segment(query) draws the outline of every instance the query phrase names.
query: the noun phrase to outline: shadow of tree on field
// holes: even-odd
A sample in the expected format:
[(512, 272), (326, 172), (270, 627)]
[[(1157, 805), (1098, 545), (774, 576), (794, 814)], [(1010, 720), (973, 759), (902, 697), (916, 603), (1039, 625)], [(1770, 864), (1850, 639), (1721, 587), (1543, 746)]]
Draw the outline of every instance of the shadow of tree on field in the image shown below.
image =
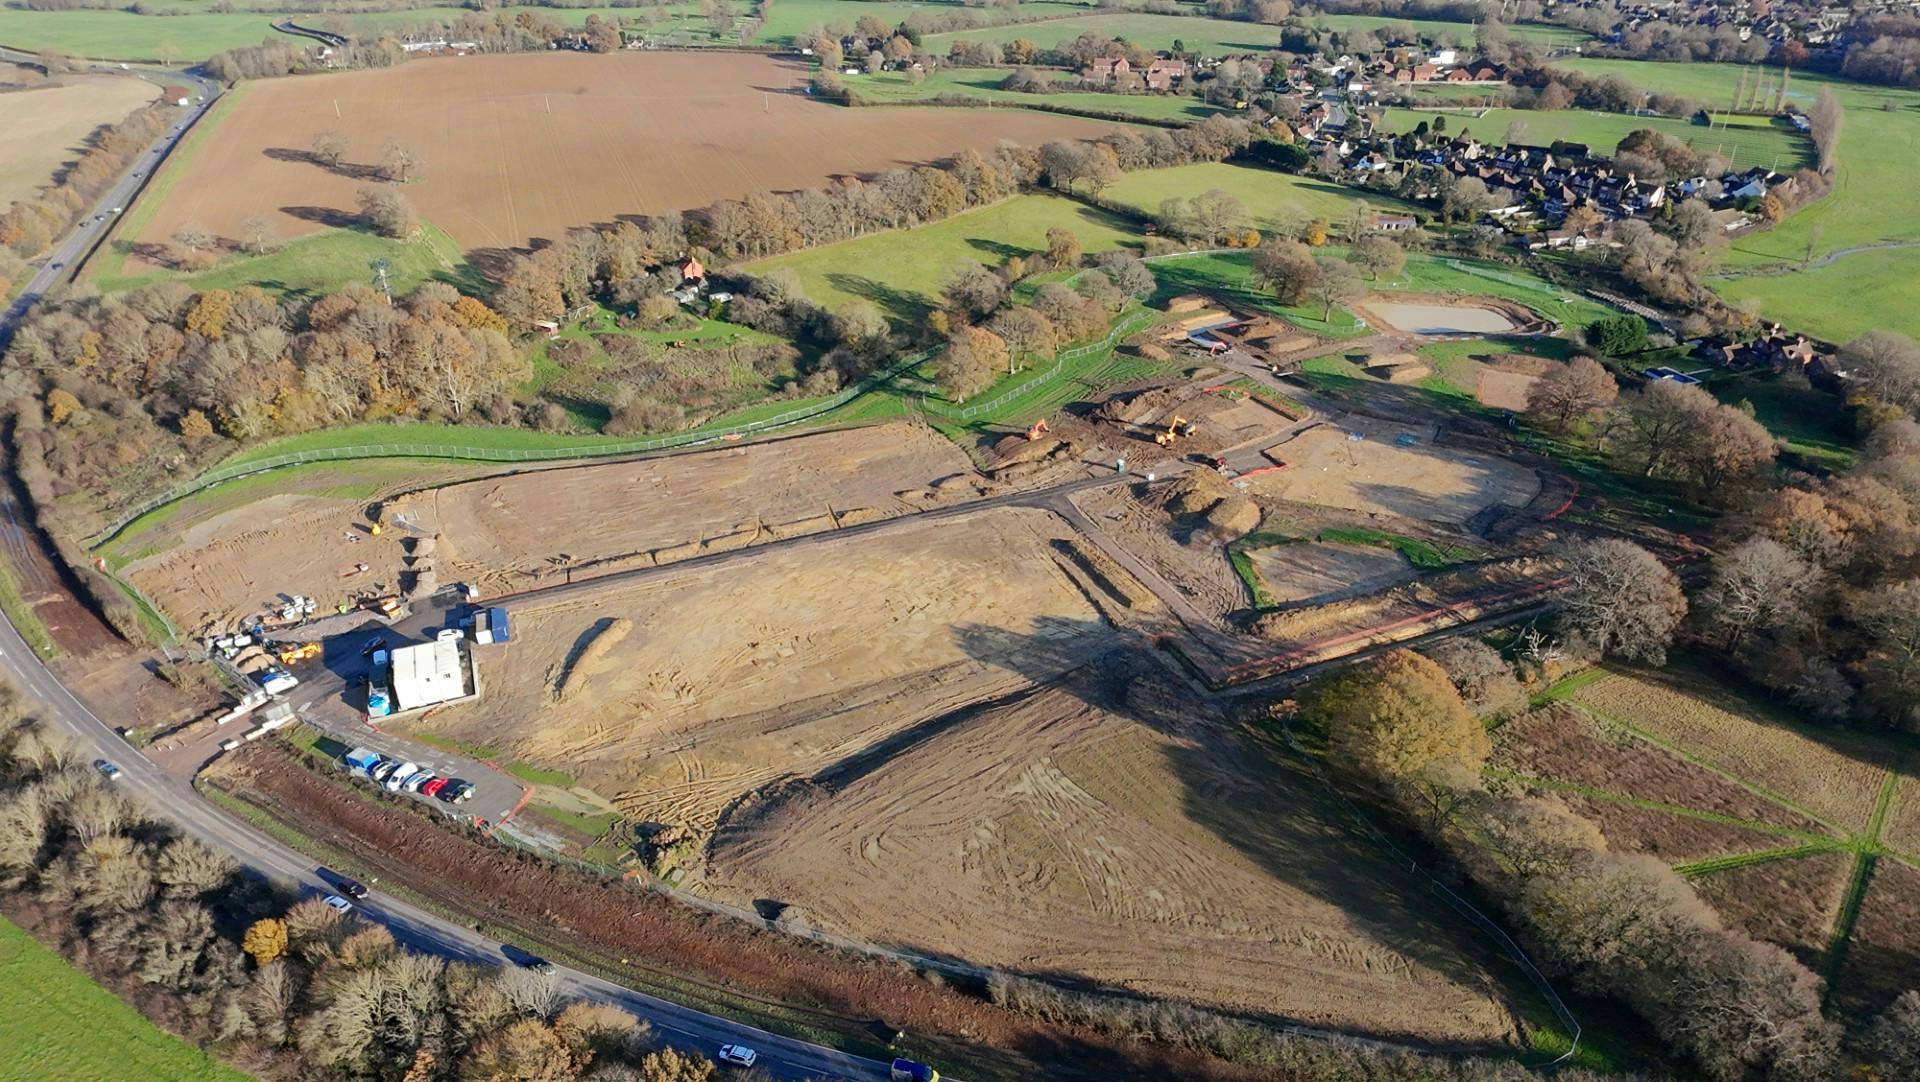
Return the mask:
[(385, 175), (377, 166), (343, 161), (329, 164), (312, 151), (285, 147), (270, 147), (262, 150), (263, 156), (276, 161), (311, 165), (338, 176), (357, 181), (368, 182), (385, 180)]
[(342, 209), (309, 205), (285, 206), (278, 208), (281, 212), (298, 219), (315, 223), (332, 228), (351, 229), (357, 226), (360, 220), (357, 214)]
[(829, 283), (836, 289), (874, 302), (893, 322), (916, 326), (924, 323), (935, 306), (927, 298), (919, 294), (894, 287), (865, 276), (834, 272), (827, 276)]
[(492, 284), (501, 281), (523, 253), (516, 249), (501, 247), (485, 247), (467, 250), (466, 262), (480, 276)]
[(967, 242), (968, 246), (1001, 262), (1017, 256), (1023, 258), (1036, 254), (1034, 250), (1004, 242), (983, 238), (969, 238)]

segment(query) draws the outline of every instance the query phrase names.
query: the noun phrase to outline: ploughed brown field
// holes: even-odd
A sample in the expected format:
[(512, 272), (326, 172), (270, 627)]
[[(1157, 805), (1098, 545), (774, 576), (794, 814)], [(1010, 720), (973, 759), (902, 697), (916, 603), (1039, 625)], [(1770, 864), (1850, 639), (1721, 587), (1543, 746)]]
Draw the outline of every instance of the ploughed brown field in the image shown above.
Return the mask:
[[(255, 82), (211, 135), (139, 239), (164, 244), (182, 223), (193, 222), (232, 240), (250, 216), (263, 216), (282, 237), (310, 233), (354, 210), (356, 190), (374, 173), (388, 140), (398, 140), (421, 157), (420, 176), (403, 187), (419, 213), (468, 249), (514, 248), (619, 216), (685, 210), (763, 190), (788, 191), (822, 185), (835, 176), (867, 174), (940, 160), (968, 147), (987, 151), (1003, 140), (1032, 145), (1056, 139), (1093, 137), (1114, 128), (1108, 123), (1008, 110), (991, 115), (956, 109), (848, 109), (807, 97), (803, 67), (763, 56), (713, 53), (587, 54), (565, 53), (420, 59), (387, 69)], [(341, 132), (350, 144), (342, 165), (330, 169), (310, 158), (314, 137), (327, 129)]]

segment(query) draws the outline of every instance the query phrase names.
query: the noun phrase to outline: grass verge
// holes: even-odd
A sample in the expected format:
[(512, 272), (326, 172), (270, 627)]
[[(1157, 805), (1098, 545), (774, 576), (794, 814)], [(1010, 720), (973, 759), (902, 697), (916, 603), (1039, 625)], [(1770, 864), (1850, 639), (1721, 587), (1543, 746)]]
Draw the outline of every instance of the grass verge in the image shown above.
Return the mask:
[(49, 631), (39, 618), (33, 607), (21, 593), (12, 566), (6, 561), (0, 560), (0, 610), (19, 633), (31, 650), (44, 661), (59, 656), (59, 650)]

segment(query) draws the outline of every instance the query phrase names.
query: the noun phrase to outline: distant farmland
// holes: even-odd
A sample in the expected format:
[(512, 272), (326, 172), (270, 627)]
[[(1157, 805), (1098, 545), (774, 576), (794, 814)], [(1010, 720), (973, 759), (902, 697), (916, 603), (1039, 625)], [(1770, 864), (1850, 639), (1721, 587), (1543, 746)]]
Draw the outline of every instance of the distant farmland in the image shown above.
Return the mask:
[[(616, 217), (688, 209), (762, 190), (790, 190), (821, 185), (836, 175), (869, 173), (937, 160), (968, 146), (987, 150), (1004, 139), (1026, 144), (1103, 134), (1112, 124), (1061, 116), (996, 111), (989, 125), (971, 111), (948, 109), (847, 109), (814, 101), (801, 92), (807, 72), (799, 66), (740, 54), (583, 55), (568, 53), (414, 61), (391, 69), (258, 82), (192, 158), (138, 239), (163, 245), (183, 223), (197, 223), (222, 237), (237, 238), (247, 218), (262, 215), (281, 236), (299, 236), (343, 219), (390, 139), (402, 142), (422, 158), (421, 177), (404, 188), (418, 211), (468, 249), (511, 248)], [(348, 137), (349, 149), (340, 168), (323, 167), (308, 156), (315, 135), (331, 128)]]

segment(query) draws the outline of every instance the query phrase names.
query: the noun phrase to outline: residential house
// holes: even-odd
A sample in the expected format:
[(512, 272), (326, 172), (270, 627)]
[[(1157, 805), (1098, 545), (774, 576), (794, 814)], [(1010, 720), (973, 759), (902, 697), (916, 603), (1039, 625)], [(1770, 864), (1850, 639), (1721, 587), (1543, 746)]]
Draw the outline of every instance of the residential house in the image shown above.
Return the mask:
[(1169, 90), (1187, 79), (1189, 75), (1188, 65), (1184, 60), (1156, 58), (1149, 65), (1144, 74), (1145, 83), (1149, 89), (1161, 91)]
[(1129, 60), (1124, 57), (1109, 57), (1092, 59), (1080, 72), (1081, 77), (1089, 81), (1105, 83), (1114, 81), (1122, 76), (1129, 74), (1133, 69)]

